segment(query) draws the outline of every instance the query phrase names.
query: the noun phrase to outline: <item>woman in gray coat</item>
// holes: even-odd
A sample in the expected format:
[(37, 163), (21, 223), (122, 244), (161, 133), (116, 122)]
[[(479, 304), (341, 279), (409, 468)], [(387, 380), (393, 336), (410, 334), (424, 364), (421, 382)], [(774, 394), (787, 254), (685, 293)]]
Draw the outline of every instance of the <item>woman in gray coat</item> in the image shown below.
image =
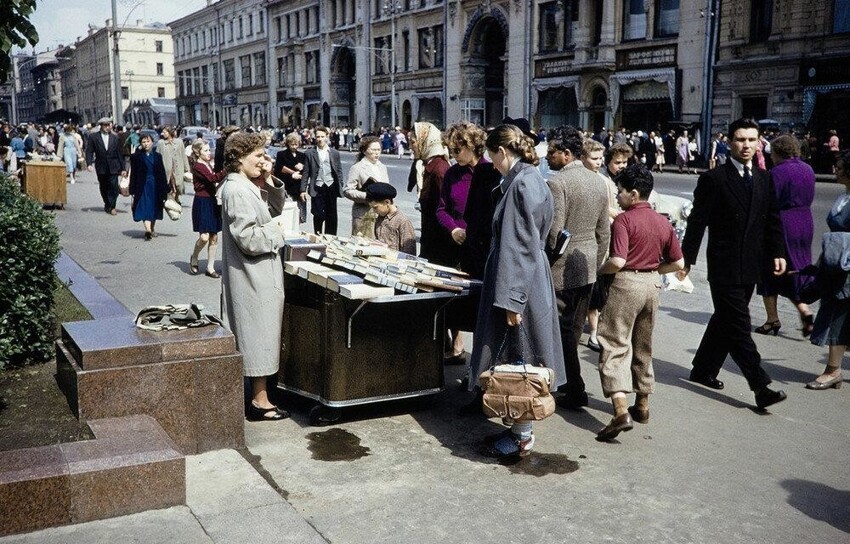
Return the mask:
[(288, 413), (270, 402), (267, 392), (267, 377), (275, 374), (279, 367), (282, 318), (284, 305), (283, 272), (279, 250), (284, 241), (283, 221), (279, 216), (285, 200), (285, 189), (282, 183), (278, 186), (271, 176), (273, 162), (264, 149), (266, 137), (261, 134), (236, 133), (227, 138), (225, 153), (225, 166), (229, 173), (220, 191), (222, 207), (222, 315), (236, 338), (237, 346), (243, 356), (244, 374), (251, 379), (252, 401), (246, 408), (246, 415), (249, 420), (277, 420), (288, 417)]
[[(469, 386), (470, 391), (477, 385), (479, 374), (491, 366), (507, 333), (523, 343), (523, 355), (527, 362), (543, 363), (555, 372), (555, 383), (550, 385), (553, 390), (566, 382), (563, 354), (552, 278), (544, 247), (554, 214), (551, 192), (536, 167), (539, 161), (535, 152), (533, 140), (514, 125), (500, 125), (488, 134), (486, 145), (495, 168), (505, 177), (497, 190), (502, 194), (494, 212), (492, 242), (487, 260), (471, 359)], [(534, 442), (531, 422), (512, 422), (512, 428), (485, 440), (485, 454), (501, 458), (528, 455)], [(513, 328), (522, 323), (525, 333)]]

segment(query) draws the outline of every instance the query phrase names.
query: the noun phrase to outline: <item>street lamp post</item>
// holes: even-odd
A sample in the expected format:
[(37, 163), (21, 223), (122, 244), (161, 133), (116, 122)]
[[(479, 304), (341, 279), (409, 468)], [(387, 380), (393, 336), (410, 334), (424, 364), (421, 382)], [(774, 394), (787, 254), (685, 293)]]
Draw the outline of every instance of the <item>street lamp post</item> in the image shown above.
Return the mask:
[(383, 7), (383, 13), (390, 16), (391, 24), (390, 49), (390, 70), (391, 102), (391, 124), (394, 128), (398, 123), (396, 117), (397, 106), (396, 101), (395, 75), (396, 59), (395, 51), (396, 21), (396, 15), (402, 12), (402, 7), (401, 0), (384, 0)]
[(17, 100), (18, 88), (20, 81), (20, 71), (22, 67), (32, 62), (36, 61), (38, 57), (35, 56), (19, 64), (14, 56), (12, 59), (13, 74), (11, 100), (12, 116), (12, 123), (14, 126), (18, 126), (18, 107)]

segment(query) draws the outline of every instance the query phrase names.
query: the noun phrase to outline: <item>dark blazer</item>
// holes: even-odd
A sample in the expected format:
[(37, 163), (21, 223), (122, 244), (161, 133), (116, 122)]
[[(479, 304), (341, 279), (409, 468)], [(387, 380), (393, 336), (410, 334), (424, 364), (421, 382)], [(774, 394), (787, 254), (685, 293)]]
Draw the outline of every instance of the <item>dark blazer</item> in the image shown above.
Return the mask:
[[(301, 181), (301, 193), (308, 191), (311, 197), (316, 197), (315, 181), (319, 173), (320, 168), (317, 148), (309, 148), (305, 153), (306, 162)], [(335, 183), (336, 183), (339, 197), (343, 196), (344, 187), (341, 181), (343, 177), (339, 151), (328, 146), (331, 173)]]
[(682, 246), (686, 265), (690, 266), (696, 262), (705, 229), (709, 229), (707, 252), (708, 281), (717, 284), (736, 285), (759, 283), (766, 266), (773, 258), (786, 258), (783, 230), (775, 197), (774, 185), (770, 174), (754, 166), (752, 194), (748, 195), (743, 181), (731, 160), (725, 164), (702, 174), (699, 178), (694, 193), (693, 207)]
[(89, 141), (86, 147), (86, 162), (88, 166), (94, 164), (97, 175), (116, 175), (121, 173), (124, 169), (124, 161), (121, 152), (119, 138), (115, 134), (110, 132), (108, 139), (108, 147), (104, 148), (100, 130), (94, 132), (90, 132), (88, 137)]
[[(133, 196), (133, 209), (141, 196), (145, 186), (147, 175), (147, 165), (144, 158), (145, 152), (140, 148), (130, 156), (130, 162), (131, 166), (130, 175), (130, 192)], [(153, 158), (154, 175), (156, 182), (156, 202), (163, 203), (166, 199), (170, 189), (161, 155), (155, 151), (151, 151)]]

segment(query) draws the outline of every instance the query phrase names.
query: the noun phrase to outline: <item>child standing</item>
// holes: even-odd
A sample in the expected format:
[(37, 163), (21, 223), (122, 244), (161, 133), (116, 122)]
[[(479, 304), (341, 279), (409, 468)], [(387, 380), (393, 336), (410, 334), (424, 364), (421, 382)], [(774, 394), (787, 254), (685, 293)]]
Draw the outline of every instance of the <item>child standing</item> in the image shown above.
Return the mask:
[[(683, 252), (668, 220), (653, 210), (647, 201), (653, 188), (653, 176), (643, 164), (634, 164), (629, 166), (614, 178), (618, 188), (617, 201), (623, 212), (615, 218), (612, 225), (610, 258), (599, 269), (599, 274), (614, 274), (605, 308), (599, 323), (599, 342), (602, 349), (599, 361), (599, 369), (604, 394), (612, 400), (615, 418), (597, 434), (597, 440), (611, 440), (621, 432), (631, 430), (634, 422), (645, 423), (649, 420), (648, 398), (654, 387), (654, 374), (652, 364), (652, 335), (659, 302), (660, 274), (681, 270), (684, 264)], [(627, 407), (626, 393), (636, 392), (635, 406)]]
[(416, 240), (414, 228), (411, 221), (402, 213), (394, 203), (397, 192), (393, 186), (387, 183), (377, 182), (366, 185), (366, 196), (371, 208), (378, 216), (375, 222), (375, 239), (385, 243), (392, 249), (416, 256)]

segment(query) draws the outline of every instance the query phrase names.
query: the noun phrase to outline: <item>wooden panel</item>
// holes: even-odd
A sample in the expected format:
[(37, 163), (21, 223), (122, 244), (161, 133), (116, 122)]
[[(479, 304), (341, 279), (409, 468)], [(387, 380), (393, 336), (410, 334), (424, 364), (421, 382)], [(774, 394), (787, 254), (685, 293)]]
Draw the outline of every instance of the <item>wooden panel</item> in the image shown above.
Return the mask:
[(24, 178), (22, 184), (22, 188), (24, 192), (43, 204), (64, 206), (67, 201), (66, 186), (66, 171), (64, 162), (30, 161), (24, 165)]

